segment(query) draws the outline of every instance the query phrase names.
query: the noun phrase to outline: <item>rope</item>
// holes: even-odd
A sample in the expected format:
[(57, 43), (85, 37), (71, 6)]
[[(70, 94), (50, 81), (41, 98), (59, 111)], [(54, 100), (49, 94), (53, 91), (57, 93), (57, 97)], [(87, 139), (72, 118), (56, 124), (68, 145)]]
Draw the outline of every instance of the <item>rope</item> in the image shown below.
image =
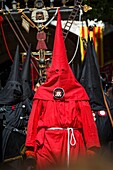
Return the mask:
[(10, 52), (7, 44), (6, 39), (4, 32), (4, 30), (2, 24), (1, 25), (1, 29), (3, 38), (7, 52), (12, 62), (13, 62), (13, 59)]
[[(76, 48), (74, 54), (72, 58), (68, 64), (71, 64), (73, 61), (75, 57), (78, 50), (79, 42), (80, 39), (78, 35)], [(79, 21), (81, 21), (82, 11), (80, 8)]]
[(5, 17), (9, 24), (15, 35), (19, 41), (25, 52), (26, 51), (27, 51), (19, 37), (12, 25), (7, 16), (5, 14)]
[(23, 157), (21, 156), (22, 155), (18, 156), (11, 158), (6, 159), (2, 162), (6, 163), (12, 161), (19, 160), (17, 159), (22, 159), (23, 161)]
[[(67, 167), (69, 167), (70, 163), (70, 146), (75, 146), (76, 144), (76, 140), (74, 134), (73, 128), (67, 128), (68, 133), (68, 137), (67, 148)], [(71, 134), (70, 132), (71, 130)]]
[[(10, 12), (10, 15), (18, 31), (18, 30), (22, 38), (22, 37), (28, 49), (29, 46), (27, 42), (25, 39), (19, 27), (18, 26)], [(38, 69), (36, 67), (32, 59), (31, 59), (31, 62), (37, 73), (39, 74)], [(26, 48), (25, 50), (27, 54)], [(33, 57), (32, 52), (31, 55)], [(21, 40), (18, 41), (20, 42)], [(18, 38), (18, 36), (17, 37)], [(25, 48), (25, 47), (24, 47)]]
[(113, 120), (110, 110), (108, 103), (106, 99), (104, 91), (101, 85), (101, 88), (104, 100), (105, 104), (108, 114), (112, 127), (113, 127)]
[(51, 19), (43, 26), (46, 27), (53, 21), (53, 20), (56, 16), (58, 12), (58, 8), (57, 8), (55, 13)]
[(16, 27), (24, 41), (27, 47), (28, 47), (28, 44), (26, 40), (18, 26), (14, 19), (12, 15), (10, 14), (11, 17)]
[[(26, 53), (27, 53), (27, 51), (21, 40), (13, 27), (9, 20), (7, 16), (5, 14), (5, 17), (9, 24), (15, 35), (23, 48)], [(31, 58), (31, 64), (32, 62), (33, 66), (38, 74), (39, 74), (39, 73), (33, 61), (32, 60)], [(19, 29), (19, 28), (17, 24), (16, 23), (16, 27), (18, 27), (17, 29)], [(21, 34), (22, 38), (23, 38), (22, 32)], [(23, 40), (25, 41), (24, 38)], [(26, 41), (25, 43), (27, 43)], [(19, 32), (20, 32), (20, 31), (19, 30)], [(27, 45), (28, 47), (28, 44)], [(32, 55), (32, 54), (31, 53), (31, 55)]]

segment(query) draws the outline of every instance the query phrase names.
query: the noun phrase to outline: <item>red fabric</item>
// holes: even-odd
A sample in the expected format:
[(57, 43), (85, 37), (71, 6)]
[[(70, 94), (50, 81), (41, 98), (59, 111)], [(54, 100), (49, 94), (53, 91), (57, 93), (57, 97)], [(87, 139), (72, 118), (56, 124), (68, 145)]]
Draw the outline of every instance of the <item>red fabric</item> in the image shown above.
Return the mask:
[(71, 158), (72, 159), (76, 160), (77, 159), (79, 155), (83, 155), (85, 154), (87, 149), (89, 149), (93, 147), (100, 147), (97, 131), (95, 123), (93, 119), (92, 113), (88, 102), (82, 101), (75, 102), (75, 101), (66, 102), (54, 101), (50, 101), (34, 100), (33, 105), (28, 124), (26, 143), (26, 146), (32, 146), (37, 155), (37, 165), (40, 167), (38, 168), (43, 170), (44, 166), (50, 165), (56, 165), (59, 163), (63, 163), (66, 161), (67, 157), (67, 130), (47, 130), (47, 128), (52, 127), (61, 127), (65, 128), (70, 127), (75, 128), (78, 130), (74, 130), (75, 140), (76, 138), (76, 144), (75, 146), (71, 146), (70, 150)]
[(95, 156), (97, 154), (95, 152), (91, 150), (87, 150), (87, 156)]
[(47, 79), (45, 83), (43, 85), (39, 87), (39, 89), (35, 95), (35, 99), (41, 99), (50, 100), (54, 100), (53, 93), (54, 89), (58, 87), (63, 88), (65, 93), (64, 100), (77, 100), (75, 101), (82, 100), (89, 100), (89, 99), (84, 89), (80, 84), (75, 78), (69, 65), (68, 62), (65, 46), (63, 36), (61, 24), (61, 20), (60, 13), (59, 11), (58, 14), (57, 25), (56, 30), (54, 44), (52, 59), (52, 63), (50, 69), (48, 69), (47, 75)]
[(3, 21), (3, 17), (1, 15), (0, 17), (0, 25), (1, 25)]
[(36, 49), (36, 50), (40, 50), (41, 49), (46, 50), (47, 48), (45, 41), (46, 37), (46, 33), (42, 31), (42, 32), (37, 33), (37, 37), (38, 43)]
[(3, 19), (2, 15), (1, 17), (0, 15), (0, 24), (3, 38), (5, 45), (6, 49), (11, 60), (13, 63), (13, 59), (11, 55), (7, 44), (5, 35), (4, 30), (2, 25)]
[(26, 152), (25, 152), (27, 157), (31, 156), (35, 158), (36, 160), (36, 156), (35, 152), (27, 150)]
[(12, 110), (15, 110), (15, 105), (12, 105)]
[[(34, 147), (34, 151), (37, 155), (37, 160), (38, 170), (42, 170), (48, 166), (53, 166), (67, 162), (68, 133), (67, 128), (72, 128), (76, 142), (77, 143), (73, 146), (69, 144), (70, 148), (70, 161), (74, 161), (81, 155), (85, 155), (87, 149), (94, 147), (100, 147), (99, 139), (98, 136), (95, 121), (94, 123), (92, 112), (88, 101), (89, 99), (84, 89), (77, 81), (74, 77), (68, 64), (63, 38), (61, 30), (60, 15), (58, 11), (58, 24), (56, 30), (55, 40), (56, 50), (54, 45), (54, 47), (52, 60), (52, 64), (49, 71), (50, 71), (47, 77), (47, 81), (37, 89), (34, 99), (31, 113), (29, 119), (27, 133), (26, 142), (26, 146)], [(65, 94), (62, 99), (54, 99), (53, 92), (56, 87), (64, 88)], [(54, 127), (65, 128), (61, 130), (47, 130), (52, 127)], [(72, 130), (69, 135), (71, 138)]]

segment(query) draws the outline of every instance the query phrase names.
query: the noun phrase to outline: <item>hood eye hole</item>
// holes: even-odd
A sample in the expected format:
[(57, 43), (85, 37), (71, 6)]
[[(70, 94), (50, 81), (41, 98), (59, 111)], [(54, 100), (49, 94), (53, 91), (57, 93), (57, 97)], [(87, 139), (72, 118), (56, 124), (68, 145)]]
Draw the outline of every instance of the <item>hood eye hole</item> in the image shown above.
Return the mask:
[(59, 71), (57, 68), (56, 70), (57, 74)]
[(63, 72), (66, 70), (62, 69), (62, 73)]

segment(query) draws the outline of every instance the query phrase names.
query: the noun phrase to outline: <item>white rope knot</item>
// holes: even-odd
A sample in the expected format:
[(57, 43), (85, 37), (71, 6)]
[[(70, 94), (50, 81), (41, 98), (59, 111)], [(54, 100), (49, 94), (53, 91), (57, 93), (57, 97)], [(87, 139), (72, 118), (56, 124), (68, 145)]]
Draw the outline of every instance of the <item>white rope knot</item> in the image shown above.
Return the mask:
[(74, 146), (76, 144), (76, 140), (74, 134), (73, 128), (68, 128), (68, 131), (72, 130), (71, 131), (70, 144), (72, 146)]
[[(68, 137), (67, 150), (67, 165), (69, 168), (70, 156), (70, 145), (73, 146), (77, 145), (76, 144), (76, 140), (74, 134), (73, 128), (67, 128), (68, 133)], [(71, 130), (71, 134), (70, 132)], [(70, 137), (70, 135), (71, 135), (71, 136)]]

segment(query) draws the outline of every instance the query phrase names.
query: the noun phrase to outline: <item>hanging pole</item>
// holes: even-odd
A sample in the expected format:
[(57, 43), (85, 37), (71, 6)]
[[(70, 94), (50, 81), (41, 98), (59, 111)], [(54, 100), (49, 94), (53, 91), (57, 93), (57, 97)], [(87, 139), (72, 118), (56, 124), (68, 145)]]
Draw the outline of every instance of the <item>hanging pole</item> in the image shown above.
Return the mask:
[(101, 87), (103, 96), (105, 105), (107, 110), (108, 114), (112, 127), (113, 127), (113, 120), (110, 110), (108, 103), (106, 99), (106, 97), (103, 89), (101, 85)]
[[(22, 42), (18, 35), (16, 32), (13, 26), (7, 16), (7, 17), (5, 12), (2, 13), (3, 13), (12, 30), (12, 29), (17, 39), (18, 39), (19, 42), (19, 41), (23, 49), (24, 49), (25, 52), (27, 53), (27, 51), (23, 43)], [(20, 35), (23, 37), (23, 40), (24, 40), (27, 46), (27, 47), (29, 46), (22, 33), (21, 32), (17, 24), (16, 24), (16, 26), (20, 33)], [(33, 66), (39, 75), (38, 71), (32, 59), (31, 59), (31, 62), (32, 62)], [(13, 18), (13, 21), (15, 21), (14, 18)], [(31, 53), (31, 56), (32, 56), (32, 53)], [(13, 22), (16, 23), (16, 22)], [(8, 8), (7, 8), (8, 9)], [(12, 16), (13, 17), (13, 16)]]

